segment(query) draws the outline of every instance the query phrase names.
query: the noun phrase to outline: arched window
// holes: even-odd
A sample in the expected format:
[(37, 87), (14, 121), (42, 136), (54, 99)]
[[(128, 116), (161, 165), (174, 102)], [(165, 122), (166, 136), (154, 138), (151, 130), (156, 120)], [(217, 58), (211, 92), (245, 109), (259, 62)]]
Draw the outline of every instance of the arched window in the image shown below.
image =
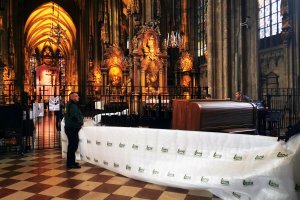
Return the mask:
[(258, 26), (259, 38), (263, 40), (265, 40), (261, 44), (261, 48), (266, 48), (278, 44), (278, 41), (276, 42), (273, 38), (273, 42), (266, 38), (272, 38), (274, 35), (276, 39), (277, 40), (280, 40), (280, 37), (277, 37), (281, 33), (282, 25), (282, 18), (280, 14), (280, 8), (281, 0), (258, 0)]
[(198, 20), (197, 41), (197, 54), (199, 58), (200, 56), (200, 60), (202, 60), (201, 57), (204, 59), (205, 52), (207, 47), (207, 26), (206, 28), (207, 22), (207, 4), (208, 0), (198, 0), (198, 7), (197, 12)]

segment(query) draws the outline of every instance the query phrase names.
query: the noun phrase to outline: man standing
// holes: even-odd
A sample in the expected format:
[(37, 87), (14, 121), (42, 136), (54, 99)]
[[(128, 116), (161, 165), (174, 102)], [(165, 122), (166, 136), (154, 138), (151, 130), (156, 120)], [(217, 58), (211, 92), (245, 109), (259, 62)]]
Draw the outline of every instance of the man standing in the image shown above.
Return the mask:
[(79, 164), (75, 162), (75, 153), (78, 147), (79, 141), (79, 131), (81, 128), (83, 124), (83, 116), (80, 110), (78, 105), (79, 99), (79, 95), (75, 92), (71, 92), (69, 95), (69, 99), (70, 99), (66, 106), (65, 123), (65, 132), (67, 136), (68, 140), (67, 161), (67, 168), (71, 169), (74, 168), (81, 168)]

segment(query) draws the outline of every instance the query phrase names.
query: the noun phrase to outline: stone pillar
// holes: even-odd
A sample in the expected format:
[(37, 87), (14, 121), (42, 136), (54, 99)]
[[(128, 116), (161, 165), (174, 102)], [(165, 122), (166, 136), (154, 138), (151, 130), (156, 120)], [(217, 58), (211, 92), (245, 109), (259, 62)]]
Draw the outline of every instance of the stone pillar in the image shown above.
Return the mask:
[(140, 69), (141, 73), (139, 77), (140, 77), (140, 80), (141, 84), (140, 84), (142, 88), (142, 93), (145, 93), (145, 69), (141, 69), (141, 71)]
[(248, 95), (253, 99), (259, 99), (260, 89), (260, 70), (258, 66), (258, 42), (259, 40), (256, 27), (258, 27), (257, 10), (257, 2), (252, 0), (247, 0), (247, 12), (248, 14), (251, 18), (248, 19), (249, 23), (249, 28), (243, 27), (244, 28), (246, 39), (245, 37), (246, 42), (243, 44), (247, 45), (246, 49), (248, 50), (242, 54), (247, 56), (241, 56), (241, 61), (243, 61), (243, 58), (247, 58), (245, 61), (245, 65), (242, 67), (245, 68), (244, 73), (243, 80), (244, 84), (244, 93)]
[(139, 91), (140, 90), (136, 87), (139, 86), (140, 86), (140, 82), (138, 82), (138, 72), (137, 68), (138, 70), (139, 61), (139, 57), (134, 57), (133, 66), (133, 79), (134, 93), (138, 93)]
[(120, 24), (119, 22), (121, 17), (120, 16), (120, 11), (121, 5), (119, 5), (119, 1), (117, 0), (111, 0), (110, 3), (111, 3), (110, 6), (111, 6), (110, 9), (111, 10), (110, 15), (110, 29), (112, 40), (112, 44), (116, 44), (119, 45), (120, 40), (119, 35), (120, 37), (120, 27), (119, 29)]
[(152, 6), (153, 8), (152, 0), (145, 0), (144, 9), (146, 11), (145, 16), (145, 22), (147, 22), (152, 21), (153, 17)]
[[(5, 68), (1, 67), (0, 68), (0, 104), (4, 104), (5, 103), (4, 100), (4, 95), (3, 97), (4, 93), (4, 89), (3, 74), (3, 69)], [(2, 60), (1, 63), (2, 65)]]
[[(235, 26), (229, 28), (230, 25), (236, 23), (239, 27), (239, 22), (237, 23), (234, 21), (236, 17), (235, 15), (238, 11), (234, 9), (232, 13), (228, 12), (230, 10), (236, 7), (230, 7), (235, 5), (235, 1), (228, 1), (216, 0), (214, 1), (208, 1), (207, 16), (207, 66), (208, 92), (215, 98), (220, 99), (224, 99), (231, 96), (231, 89), (236, 90), (235, 85), (238, 85), (238, 77), (241, 77), (241, 71), (237, 73), (237, 67), (235, 62), (229, 63), (229, 59), (234, 60), (234, 53), (236, 49), (235, 42), (237, 32), (235, 32)], [(233, 40), (231, 44), (229, 44), (231, 38)]]
[(214, 72), (212, 55), (213, 51), (213, 45), (214, 45), (212, 36), (213, 30), (212, 24), (213, 20), (213, 1), (208, 1), (207, 10), (207, 53), (208, 51), (207, 58), (207, 70), (208, 76), (207, 74), (208, 86), (208, 93), (212, 95), (213, 95), (214, 98), (216, 98), (214, 95), (214, 81), (213, 70)]
[(163, 69), (162, 67), (159, 71), (159, 92), (160, 94), (163, 93)]
[(164, 76), (164, 83), (163, 88), (164, 86), (164, 91), (163, 91), (166, 95), (168, 92), (168, 68), (166, 64), (167, 64), (167, 60), (164, 59), (163, 62), (163, 69), (165, 69)]

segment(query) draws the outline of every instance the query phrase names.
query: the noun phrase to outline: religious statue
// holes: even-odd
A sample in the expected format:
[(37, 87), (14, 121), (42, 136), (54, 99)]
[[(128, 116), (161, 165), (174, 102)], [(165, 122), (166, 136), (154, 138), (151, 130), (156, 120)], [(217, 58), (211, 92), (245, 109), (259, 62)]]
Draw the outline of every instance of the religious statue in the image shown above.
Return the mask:
[(158, 71), (159, 71), (158, 67), (155, 63), (154, 61), (151, 61), (148, 66), (148, 67), (146, 71), (146, 77), (145, 75), (146, 85), (148, 87), (154, 88), (158, 87)]
[(109, 71), (109, 79), (112, 86), (119, 86), (121, 85), (122, 73), (119, 67), (117, 66), (112, 67)]
[(153, 60), (156, 59), (155, 51), (154, 42), (155, 41), (153, 35), (151, 35), (147, 41), (146, 45), (144, 45), (143, 49), (146, 56), (146, 60), (147, 59)]
[(184, 75), (182, 79), (182, 86), (187, 88), (190, 87), (191, 79), (192, 78), (188, 75)]
[(184, 51), (181, 56), (179, 62), (180, 66), (178, 67), (180, 68), (182, 72), (187, 72), (192, 70), (193, 66), (193, 59), (191, 55), (186, 51)]
[(138, 47), (138, 40), (136, 36), (134, 36), (132, 40), (132, 45), (133, 49), (137, 49)]

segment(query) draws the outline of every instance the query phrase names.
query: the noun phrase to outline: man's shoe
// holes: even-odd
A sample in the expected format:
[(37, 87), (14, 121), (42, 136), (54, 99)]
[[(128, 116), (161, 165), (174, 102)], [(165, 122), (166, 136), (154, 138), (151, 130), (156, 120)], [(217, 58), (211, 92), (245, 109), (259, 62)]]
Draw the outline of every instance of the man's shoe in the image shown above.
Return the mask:
[(70, 169), (78, 169), (82, 167), (78, 164), (73, 164), (75, 165), (67, 165), (67, 168)]

